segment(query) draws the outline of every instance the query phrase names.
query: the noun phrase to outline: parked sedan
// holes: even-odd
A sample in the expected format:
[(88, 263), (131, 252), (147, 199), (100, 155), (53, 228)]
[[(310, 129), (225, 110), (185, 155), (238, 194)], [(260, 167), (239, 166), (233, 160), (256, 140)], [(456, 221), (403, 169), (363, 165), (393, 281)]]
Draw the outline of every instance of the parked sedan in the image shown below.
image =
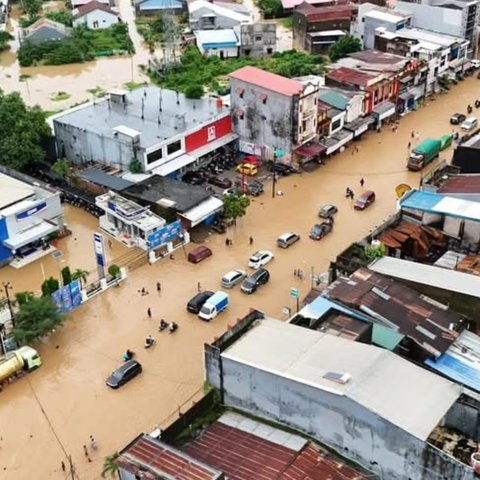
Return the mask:
[(274, 259), (274, 256), (272, 252), (265, 250), (261, 251), (258, 251), (252, 254), (249, 260), (248, 265), (250, 268), (257, 269), (265, 265)]
[(198, 314), (204, 303), (215, 293), (211, 291), (204, 291), (197, 294), (193, 297), (191, 298), (187, 304), (187, 311), (191, 313)]
[(453, 125), (458, 125), (465, 121), (466, 120), (466, 116), (464, 114), (460, 113), (456, 113), (450, 117), (450, 123)]
[(107, 386), (113, 389), (117, 389), (122, 385), (126, 383), (142, 372), (142, 367), (140, 363), (135, 360), (129, 360), (122, 365), (118, 368), (110, 375), (106, 381)]
[(258, 170), (256, 166), (252, 164), (248, 163), (241, 163), (236, 167), (236, 171), (245, 175), (252, 176), (256, 175), (258, 172)]
[(338, 210), (336, 206), (331, 204), (327, 204), (323, 206), (319, 209), (318, 216), (325, 219), (330, 218), (332, 218), (338, 211)]
[(212, 176), (208, 179), (208, 183), (215, 186), (226, 189), (231, 187), (232, 185), (232, 181), (227, 178), (222, 178), (214, 176)]
[(315, 224), (310, 231), (309, 237), (314, 240), (319, 240), (321, 239), (331, 232), (333, 228), (333, 223), (330, 221), (326, 221), (319, 224)]

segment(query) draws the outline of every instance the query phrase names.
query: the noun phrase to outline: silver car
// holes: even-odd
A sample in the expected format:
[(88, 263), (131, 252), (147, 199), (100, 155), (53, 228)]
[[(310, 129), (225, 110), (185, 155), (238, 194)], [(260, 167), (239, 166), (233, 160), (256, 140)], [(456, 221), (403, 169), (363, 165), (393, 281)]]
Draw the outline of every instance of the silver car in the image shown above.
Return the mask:
[(287, 248), (293, 244), (300, 240), (300, 236), (297, 234), (293, 232), (287, 232), (278, 237), (276, 242), (278, 247), (286, 249)]
[(239, 283), (246, 277), (246, 273), (243, 270), (237, 269), (230, 271), (222, 277), (221, 282), (221, 286), (228, 289), (232, 288)]

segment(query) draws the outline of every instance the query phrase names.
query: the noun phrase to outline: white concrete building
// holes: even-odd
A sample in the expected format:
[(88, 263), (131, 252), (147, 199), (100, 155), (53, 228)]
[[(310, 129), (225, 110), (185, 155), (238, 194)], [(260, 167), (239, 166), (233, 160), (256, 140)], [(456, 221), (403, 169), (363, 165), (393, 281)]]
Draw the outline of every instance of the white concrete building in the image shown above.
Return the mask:
[(108, 5), (95, 0), (93, 0), (72, 10), (73, 22), (73, 26), (77, 26), (84, 25), (91, 29), (101, 29), (108, 28), (113, 25), (118, 23), (120, 20), (118, 13), (111, 9)]
[(31, 178), (31, 184), (0, 172), (0, 266), (9, 263), (15, 268), (19, 268), (37, 259), (54, 251), (55, 247), (50, 244), (51, 236), (64, 232), (64, 225), (63, 210), (60, 199), (60, 193), (40, 184)]
[(194, 34), (196, 38), (197, 47), (202, 54), (208, 56), (217, 56), (222, 59), (227, 58), (236, 58), (239, 54), (240, 41), (234, 29), (209, 30), (195, 30)]

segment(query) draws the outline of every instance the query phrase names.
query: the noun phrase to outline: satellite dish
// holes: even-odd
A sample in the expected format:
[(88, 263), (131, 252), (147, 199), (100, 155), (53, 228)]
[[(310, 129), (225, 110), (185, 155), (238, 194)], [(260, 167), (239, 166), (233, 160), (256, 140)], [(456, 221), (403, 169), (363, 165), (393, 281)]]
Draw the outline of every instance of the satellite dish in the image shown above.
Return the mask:
[(395, 189), (396, 194), (398, 199), (402, 198), (404, 194), (408, 191), (412, 189), (408, 184), (399, 184)]

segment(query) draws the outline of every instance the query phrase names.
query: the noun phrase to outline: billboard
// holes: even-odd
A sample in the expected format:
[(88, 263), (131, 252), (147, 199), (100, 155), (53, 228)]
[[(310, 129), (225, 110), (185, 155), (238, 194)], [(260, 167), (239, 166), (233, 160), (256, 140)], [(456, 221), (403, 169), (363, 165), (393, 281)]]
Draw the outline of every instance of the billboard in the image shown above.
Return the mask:
[(149, 235), (147, 240), (149, 249), (153, 249), (170, 242), (181, 236), (183, 229), (180, 220), (178, 220), (172, 223), (171, 223)]
[(94, 233), (94, 246), (96, 258), (96, 262), (98, 266), (105, 267), (106, 263), (105, 255), (105, 251), (103, 237), (102, 235), (98, 233)]
[(73, 309), (77, 307), (81, 304), (81, 295), (80, 280), (74, 280), (69, 284), (63, 287), (52, 293), (51, 297), (57, 308), (61, 313), (66, 313)]

